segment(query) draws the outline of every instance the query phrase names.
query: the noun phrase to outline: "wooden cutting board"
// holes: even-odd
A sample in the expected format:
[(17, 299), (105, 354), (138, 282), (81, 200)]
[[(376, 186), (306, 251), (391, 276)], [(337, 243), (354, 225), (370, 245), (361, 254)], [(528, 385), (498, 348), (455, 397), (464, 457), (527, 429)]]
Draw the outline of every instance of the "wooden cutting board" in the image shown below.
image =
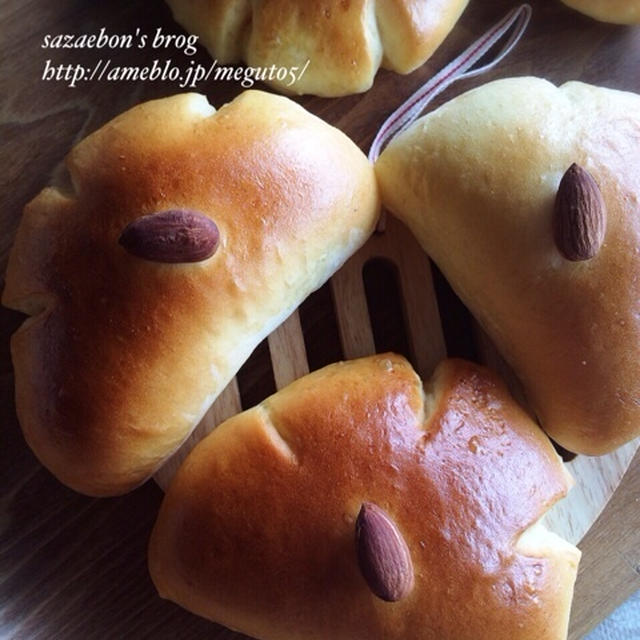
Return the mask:
[[(146, 543), (163, 493), (151, 482), (125, 497), (103, 500), (87, 499), (64, 488), (39, 465), (25, 445), (16, 422), (8, 339), (21, 320), (15, 313), (0, 311), (1, 410), (4, 427), (0, 455), (3, 492), (0, 498), (0, 637), (87, 639), (238, 638), (242, 637), (194, 616), (157, 597), (146, 572)], [(156, 32), (181, 34), (162, 2), (113, 0), (108, 3), (32, 0), (0, 2), (3, 31), (0, 77), (3, 90), (1, 172), (5, 205), (0, 220), (0, 266), (2, 273), (23, 205), (45, 185), (63, 178), (62, 159), (70, 146), (117, 114), (140, 101), (180, 91), (172, 82), (83, 82), (74, 88), (41, 78), (47, 61), (90, 66), (107, 57), (115, 65), (151, 65), (155, 59), (187, 65), (191, 59), (174, 50), (55, 50), (42, 48), (44, 35), (98, 33), (103, 26), (109, 33)], [(209, 427), (239, 407), (239, 391), (248, 404), (330, 358), (351, 357), (387, 348), (413, 353), (417, 369), (426, 376), (441, 355), (479, 355), (499, 368), (503, 366), (479, 334), (473, 332), (467, 315), (420, 251), (406, 250), (413, 240), (392, 222), (383, 237), (374, 237), (365, 249), (261, 346), (208, 418)], [(640, 454), (636, 454), (624, 478), (589, 532), (582, 536), (617, 485), (634, 451), (632, 445), (612, 456), (593, 461), (579, 456), (570, 466), (578, 482), (563, 514), (556, 514), (549, 525), (580, 543), (583, 555), (575, 593), (570, 637), (577, 640), (640, 585)], [(534, 17), (523, 42), (498, 69), (483, 78), (459, 83), (440, 97), (438, 103), (494, 77), (534, 74), (558, 83), (574, 79), (640, 92), (640, 29), (599, 24), (576, 14), (554, 0), (533, 1)], [(383, 118), (402, 100), (516, 4), (507, 0), (474, 0), (444, 45), (424, 67), (405, 77), (382, 71), (367, 94), (332, 100), (309, 97), (298, 99), (306, 108), (343, 130), (366, 151)], [(377, 255), (398, 264), (407, 326), (396, 327), (379, 299), (395, 297), (387, 292), (368, 293), (359, 276), (365, 263)], [(217, 108), (243, 90), (236, 83), (216, 82), (198, 87)], [(210, 59), (200, 50), (193, 59), (205, 65)], [(398, 241), (404, 249), (399, 255), (394, 246)]]

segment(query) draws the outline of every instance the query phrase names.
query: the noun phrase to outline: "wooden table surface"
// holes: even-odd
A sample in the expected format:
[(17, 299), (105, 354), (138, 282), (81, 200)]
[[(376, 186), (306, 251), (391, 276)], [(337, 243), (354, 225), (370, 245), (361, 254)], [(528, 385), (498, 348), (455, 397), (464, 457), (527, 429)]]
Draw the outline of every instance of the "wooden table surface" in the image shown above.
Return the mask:
[[(3, 420), (0, 453), (0, 638), (87, 640), (238, 638), (242, 637), (199, 618), (156, 596), (146, 569), (146, 543), (163, 493), (152, 481), (125, 497), (98, 500), (80, 496), (62, 486), (38, 463), (25, 444), (15, 417), (12, 368), (8, 345), (10, 335), (22, 321), (20, 315), (0, 310), (0, 414)], [(105, 27), (108, 33), (154, 32), (159, 27), (166, 33), (180, 33), (164, 3), (135, 0), (103, 2), (84, 0), (1, 0), (1, 23), (2, 151), (0, 172), (4, 204), (0, 218), (0, 271), (4, 273), (7, 256), (24, 204), (46, 185), (62, 176), (62, 160), (69, 147), (118, 113), (143, 100), (178, 93), (180, 87), (169, 82), (83, 82), (73, 89), (64, 82), (42, 80), (45, 63), (93, 65), (100, 58), (110, 58), (113, 64), (142, 65), (171, 58), (175, 64), (186, 66), (191, 59), (179, 51), (127, 50), (54, 50), (41, 48), (44, 34), (93, 34)], [(531, 2), (535, 13), (527, 34), (516, 50), (492, 74), (451, 87), (438, 102), (489, 79), (518, 75), (539, 75), (557, 83), (575, 79), (640, 93), (640, 29), (600, 24), (573, 12), (554, 0)], [(581, 544), (583, 556), (576, 587), (570, 638), (580, 638), (640, 586), (640, 453), (635, 459), (613, 499)], [(340, 128), (366, 150), (383, 118), (405, 97), (517, 3), (506, 0), (473, 0), (448, 40), (425, 66), (405, 78), (381, 71), (373, 88), (365, 94), (332, 100), (306, 97), (299, 100), (305, 107)], [(242, 90), (236, 82), (215, 82), (199, 88), (217, 108)], [(260, 399), (260, 376), (255, 376), (253, 394)], [(194, 60), (206, 64), (208, 55), (200, 50)], [(455, 332), (450, 348), (456, 351)]]

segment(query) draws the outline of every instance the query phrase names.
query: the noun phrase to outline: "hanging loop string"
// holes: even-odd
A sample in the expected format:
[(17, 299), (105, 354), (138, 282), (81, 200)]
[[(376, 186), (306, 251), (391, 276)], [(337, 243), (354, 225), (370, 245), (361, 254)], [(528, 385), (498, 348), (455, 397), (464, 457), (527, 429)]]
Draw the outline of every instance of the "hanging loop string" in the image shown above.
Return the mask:
[[(513, 48), (521, 38), (527, 28), (532, 12), (530, 5), (523, 4), (510, 12), (499, 22), (450, 63), (423, 85), (386, 119), (373, 140), (368, 156), (371, 162), (376, 161), (386, 143), (416, 120), (431, 100), (458, 79), (474, 77), (488, 71), (498, 64)], [(494, 58), (477, 69), (471, 69), (485, 54), (509, 32), (511, 32), (504, 45)]]

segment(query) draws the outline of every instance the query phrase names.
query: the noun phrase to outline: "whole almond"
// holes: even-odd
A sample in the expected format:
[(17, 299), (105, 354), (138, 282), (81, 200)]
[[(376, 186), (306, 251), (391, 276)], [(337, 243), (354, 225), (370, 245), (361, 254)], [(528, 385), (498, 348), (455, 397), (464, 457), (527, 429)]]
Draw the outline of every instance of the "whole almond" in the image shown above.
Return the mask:
[(384, 510), (372, 503), (363, 503), (356, 520), (356, 546), (360, 570), (372, 592), (380, 598), (388, 602), (395, 602), (405, 597), (412, 590), (414, 582), (414, 572), (409, 550), (404, 539), (395, 524)]
[(553, 225), (556, 246), (565, 258), (572, 261), (582, 261), (591, 259), (597, 254), (604, 240), (606, 229), (606, 207), (599, 187), (589, 172), (574, 163), (567, 170), (560, 182), (555, 201)]
[(196, 211), (176, 209), (163, 211), (143, 216), (131, 222), (120, 235), (119, 242), (127, 251), (137, 257), (156, 262), (171, 263), (189, 263), (202, 261), (212, 256), (217, 249), (219, 242), (219, 232), (216, 224), (210, 218)]

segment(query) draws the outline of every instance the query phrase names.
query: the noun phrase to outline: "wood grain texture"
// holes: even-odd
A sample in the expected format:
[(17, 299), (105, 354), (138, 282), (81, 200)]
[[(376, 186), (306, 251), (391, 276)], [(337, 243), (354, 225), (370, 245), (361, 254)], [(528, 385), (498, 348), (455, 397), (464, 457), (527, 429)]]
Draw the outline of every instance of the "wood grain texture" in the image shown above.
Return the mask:
[(354, 358), (369, 355), (377, 351), (369, 317), (370, 311), (368, 307), (363, 278), (363, 270), (368, 261), (378, 259), (387, 260), (395, 272), (403, 303), (402, 313), (405, 322), (408, 341), (408, 356), (417, 372), (427, 380), (438, 363), (446, 354), (442, 328), (432, 281), (430, 262), (417, 242), (404, 226), (395, 219), (389, 218), (386, 223), (384, 232), (374, 234), (366, 244), (345, 265), (331, 280), (345, 358)]
[(271, 357), (274, 367), (274, 376), (276, 387), (280, 389), (302, 376), (310, 372), (306, 357), (303, 333), (298, 312), (294, 311), (281, 325), (269, 335), (268, 340)]
[[(16, 419), (8, 338), (22, 320), (18, 314), (0, 310), (0, 409), (3, 423), (0, 463), (0, 637), (24, 639), (107, 640), (136, 639), (229, 640), (243, 637), (199, 618), (157, 598), (146, 571), (146, 543), (163, 493), (152, 481), (123, 498), (100, 500), (85, 498), (65, 489), (39, 465), (23, 441)], [(0, 269), (2, 273), (23, 206), (46, 184), (66, 182), (62, 160), (70, 146), (134, 103), (180, 91), (171, 82), (86, 82), (74, 89), (40, 79), (46, 60), (90, 66), (108, 56), (114, 64), (146, 64), (170, 58), (184, 66), (191, 60), (176, 52), (152, 51), (43, 50), (40, 46), (45, 33), (98, 33), (103, 26), (111, 33), (154, 32), (181, 33), (163, 3), (138, 0), (98, 3), (85, 0), (0, 0), (2, 25), (0, 83), (3, 88), (0, 121), (2, 148), (0, 172), (4, 205), (0, 221)], [(534, 18), (522, 44), (496, 70), (481, 78), (459, 82), (437, 99), (436, 105), (463, 91), (493, 78), (534, 73), (557, 83), (574, 79), (639, 92), (640, 31), (636, 28), (599, 24), (551, 0), (533, 0)], [(581, 544), (583, 557), (576, 587), (570, 638), (577, 640), (640, 586), (640, 453), (636, 455), (617, 493)], [(298, 100), (309, 110), (342, 129), (365, 150), (385, 116), (424, 81), (517, 3), (507, 0), (474, 0), (441, 49), (421, 68), (405, 78), (382, 70), (369, 93), (335, 100), (306, 97)], [(235, 82), (218, 82), (199, 87), (217, 108), (242, 90)], [(210, 63), (206, 54), (200, 50), (193, 59), (202, 64)], [(231, 412), (237, 391), (231, 390)]]

